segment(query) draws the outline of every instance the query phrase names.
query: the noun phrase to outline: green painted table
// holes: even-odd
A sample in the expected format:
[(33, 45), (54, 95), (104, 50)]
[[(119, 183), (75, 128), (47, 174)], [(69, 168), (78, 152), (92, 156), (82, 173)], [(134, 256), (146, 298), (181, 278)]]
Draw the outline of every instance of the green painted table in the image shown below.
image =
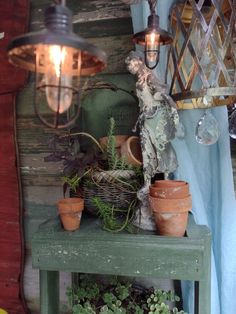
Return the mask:
[(164, 278), (196, 281), (195, 288), (197, 297), (195, 301), (195, 313), (204, 314), (210, 314), (210, 287), (211, 265), (210, 259), (211, 253), (211, 237), (209, 229), (205, 226), (196, 225), (190, 214), (187, 231), (187, 236), (179, 238), (158, 236), (152, 233), (143, 231), (137, 234), (130, 234), (124, 233), (112, 234), (101, 229), (98, 220), (90, 217), (83, 218), (80, 230), (73, 232), (67, 232), (62, 229), (59, 219), (51, 220), (44, 223), (35, 234), (32, 240), (32, 249), (33, 267), (40, 270), (40, 294), (41, 314), (59, 314), (59, 272), (63, 271), (100, 274), (108, 274), (141, 277), (149, 277)]

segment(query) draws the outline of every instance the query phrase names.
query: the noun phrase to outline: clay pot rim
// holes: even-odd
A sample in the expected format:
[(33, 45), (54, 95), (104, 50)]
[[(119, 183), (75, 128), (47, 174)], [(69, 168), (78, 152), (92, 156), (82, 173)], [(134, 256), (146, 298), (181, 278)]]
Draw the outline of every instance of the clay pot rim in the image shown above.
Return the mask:
[(158, 187), (154, 185), (150, 185), (149, 188), (149, 194), (153, 197), (155, 197), (165, 199), (172, 199), (176, 198), (180, 199), (188, 196), (189, 194), (189, 187), (188, 182), (186, 185), (166, 187)]
[(128, 137), (126, 141), (123, 144), (122, 142), (121, 149), (121, 155), (122, 153), (122, 146), (125, 145), (127, 146), (128, 154), (129, 154), (131, 159), (133, 160), (133, 164), (138, 166), (142, 165), (142, 161), (138, 160), (133, 154), (130, 148), (132, 146), (130, 145), (131, 141), (135, 141), (134, 140), (139, 142), (139, 137), (135, 136), (131, 136), (129, 137)]
[(73, 197), (71, 198), (65, 198), (58, 201), (57, 204), (73, 204), (80, 203), (80, 204), (84, 202), (84, 199), (82, 198), (77, 198)]
[[(57, 202), (58, 212), (60, 215), (67, 214), (72, 214), (76, 213), (81, 212), (84, 210), (84, 199), (82, 198), (64, 198), (66, 199), (62, 199)], [(68, 208), (65, 208), (66, 205), (68, 205)]]
[[(157, 188), (171, 188), (175, 187), (184, 186), (187, 184), (188, 186), (188, 182), (180, 180), (155, 180), (154, 184), (151, 185)], [(161, 183), (161, 186), (157, 185)]]

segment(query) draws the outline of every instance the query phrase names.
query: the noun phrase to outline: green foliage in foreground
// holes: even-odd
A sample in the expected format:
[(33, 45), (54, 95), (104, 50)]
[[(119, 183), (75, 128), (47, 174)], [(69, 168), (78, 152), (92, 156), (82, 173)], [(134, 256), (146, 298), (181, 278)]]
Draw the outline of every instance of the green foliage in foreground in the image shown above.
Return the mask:
[(70, 313), (75, 314), (188, 314), (183, 311), (176, 308), (177, 307), (171, 308), (169, 304), (172, 302), (179, 302), (180, 298), (171, 291), (165, 291), (160, 289), (146, 288), (140, 288), (140, 286), (136, 286), (129, 282), (113, 277), (109, 282), (97, 281), (95, 282), (93, 277), (86, 275), (80, 275), (80, 283), (79, 287), (68, 288), (67, 294), (69, 302)]

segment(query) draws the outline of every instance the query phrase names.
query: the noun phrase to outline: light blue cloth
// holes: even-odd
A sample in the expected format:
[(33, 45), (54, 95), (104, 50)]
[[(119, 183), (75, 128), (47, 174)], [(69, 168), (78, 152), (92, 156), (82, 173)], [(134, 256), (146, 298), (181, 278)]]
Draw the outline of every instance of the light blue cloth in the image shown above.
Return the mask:
[[(189, 182), (193, 201), (193, 207), (192, 209), (196, 223), (206, 225), (211, 229), (212, 235), (212, 262), (211, 285), (211, 314), (236, 314), (236, 206), (229, 141), (227, 111), (226, 107), (220, 107), (210, 110), (218, 121), (221, 134), (217, 143), (210, 146), (205, 146), (197, 143), (195, 139), (195, 129), (198, 121), (205, 111), (199, 109), (180, 111), (180, 119), (184, 126), (186, 134), (184, 140), (176, 139), (172, 142), (177, 154), (179, 166), (175, 174), (175, 177)], [(147, 0), (138, 5), (132, 5), (131, 9), (133, 21), (133, 27), (135, 33), (142, 30), (146, 27), (149, 10)], [(168, 20), (169, 10), (174, 0), (158, 0), (158, 11), (161, 21), (161, 27), (168, 30)], [(184, 304), (185, 309), (189, 314), (193, 314), (193, 284), (190, 282), (183, 282), (182, 286), (183, 290)], [(159, 78), (164, 79), (166, 64), (165, 47), (161, 52), (161, 57), (157, 71)]]

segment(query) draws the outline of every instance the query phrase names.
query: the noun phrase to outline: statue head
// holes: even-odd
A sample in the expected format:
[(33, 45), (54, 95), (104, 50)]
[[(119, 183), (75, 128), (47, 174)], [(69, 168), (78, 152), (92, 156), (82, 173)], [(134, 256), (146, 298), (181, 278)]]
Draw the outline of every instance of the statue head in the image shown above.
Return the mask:
[(125, 60), (125, 62), (130, 73), (132, 74), (136, 74), (141, 70), (144, 68), (144, 63), (142, 55), (140, 52), (131, 51)]

